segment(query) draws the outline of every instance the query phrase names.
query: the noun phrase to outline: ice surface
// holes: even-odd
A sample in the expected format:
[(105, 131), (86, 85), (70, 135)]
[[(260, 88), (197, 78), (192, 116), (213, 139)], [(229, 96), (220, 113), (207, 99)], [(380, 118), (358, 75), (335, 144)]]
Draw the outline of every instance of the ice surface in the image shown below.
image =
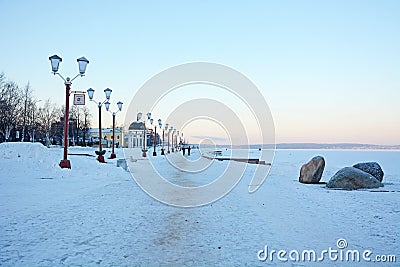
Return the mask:
[[(125, 156), (121, 150), (117, 149), (117, 159), (107, 160), (106, 164), (99, 164), (94, 157), (74, 155), (70, 157), (72, 169), (62, 169), (57, 166), (62, 156), (62, 147), (47, 148), (37, 144), (19, 143), (2, 143), (0, 147), (0, 266), (22, 266), (101, 265), (105, 266), (164, 265), (274, 266), (283, 265), (279, 260), (260, 262), (256, 253), (267, 245), (271, 249), (299, 250), (308, 249), (321, 250), (336, 247), (336, 241), (340, 238), (346, 238), (349, 249), (370, 250), (375, 254), (397, 254), (400, 250), (399, 234), (400, 224), (400, 151), (306, 150), (277, 150), (269, 177), (256, 193), (249, 194), (247, 188), (256, 165), (249, 165), (239, 183), (229, 194), (212, 204), (196, 208), (176, 208), (156, 201), (141, 190), (128, 172), (116, 167), (116, 160)], [(360, 162), (377, 161), (385, 171), (383, 192), (368, 190), (352, 191), (328, 190), (322, 185), (306, 185), (298, 183), (300, 166), (316, 155), (325, 156), (326, 166), (322, 180), (327, 181), (338, 169)], [(228, 162), (213, 161), (207, 170), (199, 174), (190, 175), (176, 171), (164, 156), (153, 157), (149, 156), (152, 164), (170, 181), (188, 186), (195, 186), (209, 183), (213, 178)], [(366, 262), (354, 263), (335, 262), (326, 260), (317, 265), (364, 266)], [(93, 148), (69, 148), (69, 153), (94, 155)], [(244, 163), (231, 162), (235, 168), (241, 169)], [(138, 158), (136, 167), (140, 168), (141, 162), (150, 160)], [(309, 266), (307, 262), (289, 264)], [(193, 151), (193, 159), (199, 156)]]

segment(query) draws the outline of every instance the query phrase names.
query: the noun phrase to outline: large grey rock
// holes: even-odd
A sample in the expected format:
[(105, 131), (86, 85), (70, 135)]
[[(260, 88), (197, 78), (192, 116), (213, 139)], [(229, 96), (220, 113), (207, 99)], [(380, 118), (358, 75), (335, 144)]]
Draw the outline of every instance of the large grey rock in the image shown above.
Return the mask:
[(370, 174), (363, 171), (359, 169), (352, 167), (345, 167), (337, 172), (329, 181), (326, 186), (329, 188), (347, 189), (352, 190), (359, 189), (378, 188), (384, 185)]
[(314, 184), (315, 184), (320, 182), (325, 165), (325, 161), (323, 157), (321, 156), (317, 156), (313, 158), (308, 162), (301, 167), (300, 172), (299, 182), (303, 183)]
[(380, 165), (376, 162), (367, 162), (365, 163), (359, 163), (354, 165), (353, 167), (354, 167), (370, 174), (380, 181), (381, 182), (382, 182), (384, 174), (384, 173)]

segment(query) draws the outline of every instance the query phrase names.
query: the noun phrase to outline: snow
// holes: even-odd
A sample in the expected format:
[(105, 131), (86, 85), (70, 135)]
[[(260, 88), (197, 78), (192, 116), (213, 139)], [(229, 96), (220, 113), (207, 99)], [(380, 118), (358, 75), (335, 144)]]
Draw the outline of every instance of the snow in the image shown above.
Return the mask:
[[(208, 205), (191, 208), (180, 208), (164, 204), (147, 195), (135, 182), (130, 173), (116, 166), (117, 159), (124, 157), (123, 149), (116, 149), (117, 158), (100, 165), (93, 156), (70, 155), (72, 169), (62, 169), (57, 166), (62, 156), (62, 148), (56, 147), (47, 148), (39, 144), (21, 143), (2, 143), (0, 149), (0, 266), (89, 266), (99, 264), (103, 266), (162, 265), (217, 266), (279, 266), (284, 263), (275, 258), (261, 263), (256, 254), (267, 245), (269, 249), (301, 250), (310, 249), (321, 251), (330, 247), (337, 249), (336, 242), (339, 238), (345, 238), (349, 249), (371, 250), (374, 254), (396, 254), (400, 249), (399, 235), (400, 207), (400, 151), (330, 150), (277, 150), (270, 174), (256, 193), (248, 194), (248, 186), (257, 165), (225, 161), (202, 161), (197, 150), (192, 150), (191, 160), (208, 165), (201, 173), (179, 172), (172, 166), (182, 164), (183, 157), (175, 153), (167, 158), (163, 156), (151, 157), (152, 148), (147, 159), (140, 158), (140, 151), (133, 151), (136, 161), (130, 161), (130, 157), (126, 157), (134, 174), (150, 164), (168, 180), (184, 186), (196, 186), (210, 184), (229, 164), (234, 170), (244, 170), (244, 175), (235, 188), (224, 197)], [(325, 156), (326, 166), (322, 180), (327, 181), (340, 168), (360, 162), (377, 161), (385, 172), (383, 193), (370, 190), (347, 191), (326, 189), (323, 185), (306, 185), (298, 183), (300, 166), (316, 155)], [(347, 265), (365, 266), (365, 262), (336, 262), (326, 259), (315, 264), (325, 266)], [(70, 147), (68, 153), (94, 155), (94, 148)], [(309, 266), (309, 262), (292, 262), (286, 264)]]

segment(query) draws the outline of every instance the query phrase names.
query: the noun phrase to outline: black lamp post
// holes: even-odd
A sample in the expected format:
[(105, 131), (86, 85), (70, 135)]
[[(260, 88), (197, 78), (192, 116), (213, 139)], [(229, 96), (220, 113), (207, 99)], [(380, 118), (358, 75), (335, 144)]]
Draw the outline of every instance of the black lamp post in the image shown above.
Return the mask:
[(168, 133), (167, 131), (168, 135), (168, 151), (167, 151), (169, 155), (170, 151), (170, 134), (172, 130), (173, 127), (172, 127), (168, 129), (168, 126), (167, 129)]
[[(174, 144), (175, 150), (175, 152), (178, 152), (178, 148), (176, 147), (176, 129), (174, 129), (174, 135), (173, 135), (175, 138), (172, 138), (172, 144)], [(172, 152), (174, 152), (173, 149)]]
[[(154, 125), (154, 129), (155, 129), (153, 136), (153, 148), (154, 146), (153, 151), (153, 156), (156, 156), (157, 155), (156, 150), (156, 137), (155, 139), (156, 135), (156, 127), (158, 126)], [(153, 119), (150, 120), (151, 125), (153, 125)]]
[(109, 111), (110, 104), (111, 103), (107, 101), (105, 104), (106, 110), (112, 113), (113, 121), (112, 139), (112, 152), (109, 159), (113, 159), (116, 158), (116, 154), (114, 153), (115, 141), (115, 119), (116, 113), (117, 113), (122, 110), (122, 105), (124, 104), (120, 101), (117, 103), (118, 109), (116, 112), (113, 112)]
[(169, 143), (169, 146), (172, 148), (168, 151), (174, 152), (173, 147), (173, 127), (171, 126), (169, 130), (169, 134), (171, 135)]
[(165, 155), (165, 151), (164, 147), (165, 143), (165, 131), (168, 131), (168, 124), (169, 123), (165, 124), (165, 128), (163, 128), (163, 135), (162, 150), (162, 155)]
[[(150, 121), (150, 126), (151, 124), (150, 129), (152, 129), (153, 122), (153, 118), (151, 118)], [(153, 155), (154, 157), (155, 148), (154, 146)], [(154, 143), (154, 134), (153, 136), (153, 145)]]
[(176, 142), (177, 152), (178, 150), (178, 146), (180, 149), (180, 144), (178, 142), (178, 137), (180, 137), (180, 133), (181, 132), (177, 131)]
[(158, 120), (159, 124), (160, 130), (162, 129), (163, 131), (161, 143), (162, 146), (161, 151), (161, 155), (165, 155), (164, 150), (164, 129), (162, 127), (162, 123), (161, 119)]
[[(103, 102), (99, 102), (97, 103), (99, 114), (99, 151), (95, 151), (95, 152), (98, 156), (98, 161), (102, 163), (105, 163), (104, 159), (104, 155), (106, 151), (102, 149), (102, 137), (101, 118), (101, 108), (104, 103), (108, 102), (108, 99), (109, 101), (112, 90), (108, 88), (104, 90), (104, 91), (106, 98)], [(93, 98), (95, 89), (89, 88), (87, 91), (90, 101), (96, 102)]]
[[(143, 130), (143, 142), (142, 157), (146, 157), (147, 155), (146, 151), (147, 153), (146, 136), (146, 122), (147, 120), (151, 120), (151, 114), (149, 111), (146, 115), (147, 119), (145, 118), (143, 122), (144, 129)], [(142, 114), (140, 111), (137, 115), (137, 119), (138, 121), (142, 118)]]
[[(143, 122), (143, 143), (142, 156), (145, 157), (146, 157), (145, 142), (145, 132), (146, 128), (145, 126), (145, 122)], [(137, 114), (137, 121), (140, 121), (142, 117), (142, 113), (140, 112), (138, 113)]]
[(83, 77), (85, 73), (87, 65), (90, 62), (84, 57), (78, 58), (77, 60), (79, 68), (79, 73), (72, 80), (68, 77), (64, 79), (64, 78), (58, 71), (60, 62), (62, 62), (62, 58), (56, 55), (54, 55), (49, 57), (50, 63), (51, 61), (52, 72), (55, 76), (57, 74), (64, 82), (66, 88), (65, 92), (66, 100), (65, 105), (64, 128), (64, 147), (63, 160), (60, 161), (59, 166), (62, 168), (71, 168), (70, 162), (67, 158), (68, 140), (68, 132), (69, 110), (69, 99), (72, 82), (74, 80), (79, 76)]

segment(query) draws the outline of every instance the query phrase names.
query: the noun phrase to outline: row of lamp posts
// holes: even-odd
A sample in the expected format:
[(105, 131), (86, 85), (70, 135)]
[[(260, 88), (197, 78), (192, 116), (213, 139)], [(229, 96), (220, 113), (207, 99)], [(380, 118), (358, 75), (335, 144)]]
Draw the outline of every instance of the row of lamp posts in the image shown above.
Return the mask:
[[(69, 110), (69, 97), (71, 93), (71, 87), (72, 83), (78, 76), (82, 77), (85, 75), (87, 64), (90, 62), (84, 57), (78, 58), (77, 60), (79, 68), (79, 72), (72, 80), (68, 77), (64, 78), (58, 71), (60, 62), (62, 62), (62, 58), (56, 55), (52, 55), (49, 59), (51, 63), (52, 73), (59, 76), (64, 82), (65, 88), (65, 92), (66, 100), (65, 104), (64, 125), (64, 145), (63, 158), (60, 162), (59, 166), (62, 168), (71, 168), (70, 162), (67, 158), (68, 152), (67, 153), (68, 145), (68, 132)], [(122, 110), (122, 102), (117, 102), (118, 110), (114, 112), (109, 111), (110, 104), (109, 100), (111, 95), (112, 90), (108, 88), (104, 90), (106, 98), (103, 102), (98, 102), (97, 104), (99, 111), (99, 151), (95, 151), (99, 158), (97, 158), (99, 162), (105, 162), (104, 159), (105, 150), (102, 149), (102, 139), (101, 116), (101, 108), (103, 104), (106, 106), (106, 110), (112, 113), (113, 121), (112, 144), (112, 153), (110, 158), (117, 158), (114, 152), (115, 140), (115, 117), (116, 113)], [(95, 89), (89, 88), (87, 91), (90, 101), (95, 101), (93, 98)]]
[[(104, 157), (104, 155), (106, 151), (102, 149), (102, 137), (101, 116), (101, 109), (103, 104), (105, 105), (106, 109), (106, 111), (109, 111), (112, 115), (113, 120), (112, 141), (112, 152), (110, 158), (111, 159), (117, 158), (114, 150), (115, 142), (115, 119), (116, 113), (122, 110), (122, 104), (124, 104), (120, 101), (117, 103), (118, 109), (117, 111), (113, 112), (109, 110), (110, 106), (110, 102), (109, 102), (112, 90), (110, 88), (106, 88), (104, 91), (106, 99), (105, 100), (101, 102), (102, 101), (97, 102), (97, 104), (99, 111), (99, 151), (95, 151), (99, 158), (97, 158), (99, 162), (103, 163), (105, 162)], [(91, 88), (90, 87), (87, 91), (89, 98), (90, 101), (96, 102), (97, 101), (93, 99), (95, 90)]]
[[(67, 151), (68, 147), (68, 132), (69, 110), (69, 97), (71, 93), (71, 87), (72, 83), (78, 76), (82, 77), (85, 75), (87, 64), (90, 62), (84, 57), (78, 58), (77, 60), (79, 69), (79, 73), (72, 79), (68, 77), (64, 78), (58, 71), (60, 62), (62, 62), (62, 58), (56, 55), (52, 55), (49, 59), (51, 63), (52, 73), (59, 76), (64, 81), (66, 101), (65, 103), (64, 126), (64, 145), (63, 158), (60, 162), (59, 166), (62, 168), (71, 168), (71, 164), (67, 157), (68, 153)], [(98, 110), (99, 108), (99, 151), (96, 151), (98, 162), (105, 162), (104, 158), (105, 150), (102, 149), (102, 139), (101, 116), (101, 108), (104, 103), (107, 111), (111, 112), (113, 119), (112, 146), (112, 151), (110, 159), (117, 158), (114, 151), (115, 143), (115, 117), (118, 112), (122, 110), (122, 102), (117, 102), (118, 110), (114, 112), (109, 110), (110, 102), (109, 102), (112, 90), (108, 88), (104, 90), (106, 100), (97, 102)], [(183, 137), (183, 133), (181, 133), (172, 127), (169, 128), (169, 123), (165, 124), (165, 128), (162, 128), (162, 123), (161, 119), (158, 119), (158, 125), (163, 132), (161, 155), (165, 154), (164, 146), (165, 140), (165, 131), (167, 134), (168, 138), (167, 147), (168, 145), (167, 153), (170, 153), (170, 143), (171, 143), (172, 152), (176, 150), (178, 146), (178, 137)], [(152, 126), (153, 122), (150, 111), (146, 116), (143, 122), (144, 127), (143, 142), (142, 156), (147, 157), (146, 134), (146, 122), (149, 121)], [(157, 140), (157, 124), (154, 127), (154, 145), (153, 156), (157, 156), (156, 148)], [(90, 87), (87, 91), (90, 101), (96, 102), (93, 98), (95, 90)], [(142, 113), (140, 111), (137, 115), (137, 120), (140, 121), (142, 117)], [(172, 134), (171, 138), (171, 142), (170, 141), (170, 135)]]
[[(158, 126), (162, 132), (162, 140), (161, 142), (162, 146), (161, 151), (161, 155), (165, 155), (164, 142), (165, 144), (165, 132), (167, 135), (167, 152), (168, 154), (172, 152), (177, 152), (178, 142), (178, 136), (181, 142), (183, 135), (184, 134), (177, 131), (174, 127), (170, 127), (168, 123), (165, 124), (165, 128), (163, 128), (162, 121), (161, 119), (158, 119)], [(149, 111), (146, 116), (142, 122), (143, 124), (143, 143), (142, 156), (145, 157), (147, 156), (147, 149), (146, 138), (147, 132), (146, 123), (149, 122), (152, 128), (154, 121), (151, 117), (152, 114)], [(157, 125), (154, 125), (154, 129), (153, 146), (154, 144), (153, 152), (153, 156), (157, 156), (156, 148), (157, 142)], [(137, 122), (141, 121), (143, 115), (141, 111), (137, 115)], [(170, 134), (171, 136), (171, 143), (170, 140)], [(171, 151), (170, 149), (171, 146)]]

